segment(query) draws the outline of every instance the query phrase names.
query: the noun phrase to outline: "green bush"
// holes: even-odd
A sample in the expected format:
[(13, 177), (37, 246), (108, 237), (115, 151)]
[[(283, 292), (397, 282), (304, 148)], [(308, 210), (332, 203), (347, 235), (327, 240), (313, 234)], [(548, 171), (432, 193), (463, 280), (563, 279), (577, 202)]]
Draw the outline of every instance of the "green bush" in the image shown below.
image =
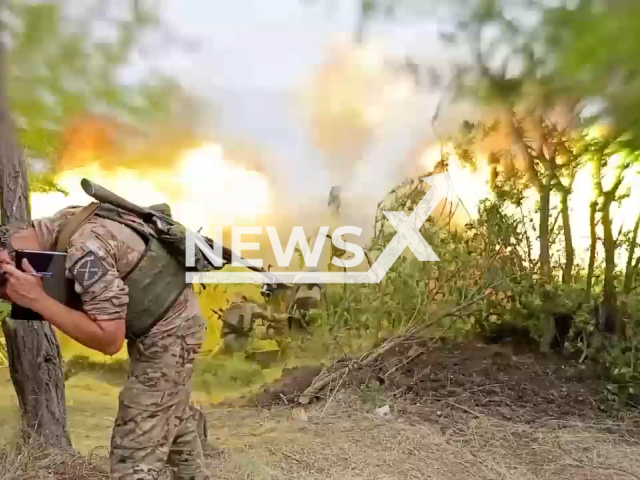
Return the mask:
[(223, 355), (197, 359), (195, 366), (193, 384), (195, 389), (211, 394), (225, 394), (229, 392), (233, 392), (257, 385), (265, 381), (265, 377), (262, 368), (257, 364), (246, 360), (243, 353), (239, 353), (231, 356)]

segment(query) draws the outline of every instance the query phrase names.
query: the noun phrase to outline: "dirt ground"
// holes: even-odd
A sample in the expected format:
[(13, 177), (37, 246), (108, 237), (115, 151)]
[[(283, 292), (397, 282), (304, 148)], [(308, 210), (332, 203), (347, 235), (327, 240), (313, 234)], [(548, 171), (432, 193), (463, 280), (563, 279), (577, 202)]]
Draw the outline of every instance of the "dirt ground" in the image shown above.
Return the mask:
[[(594, 367), (565, 359), (529, 354), (514, 355), (508, 346), (491, 346), (473, 343), (432, 345), (426, 342), (405, 343), (388, 352), (371, 368), (351, 372), (328, 388), (321, 402), (307, 409), (288, 407), (310, 383), (317, 372), (310, 368), (291, 370), (279, 382), (248, 402), (252, 409), (234, 411), (234, 415), (212, 412), (210, 416), (215, 439), (221, 445), (234, 445), (219, 460), (225, 478), (358, 479), (607, 479), (640, 478), (640, 414), (636, 409), (612, 403)], [(221, 433), (215, 424), (233, 416), (238, 422), (228, 434), (251, 430), (251, 418), (269, 434), (240, 436), (241, 444)], [(349, 386), (349, 391), (333, 395), (337, 383)], [(243, 470), (241, 458), (251, 458), (251, 471)]]
[(459, 414), (453, 427), (445, 431), (438, 425), (392, 407), (392, 416), (380, 417), (373, 406), (348, 395), (340, 394), (330, 404), (320, 403), (308, 409), (282, 409), (268, 410), (252, 408), (217, 409), (209, 412), (210, 444), (220, 449), (208, 462), (215, 479), (369, 480), (454, 479), (506, 479), (511, 480), (538, 479), (607, 480), (640, 478), (640, 442), (628, 434), (624, 425), (607, 422), (544, 427), (497, 420), (488, 417), (466, 418)]
[[(208, 421), (209, 440), (207, 462), (211, 478), (255, 480), (329, 480), (492, 479), (523, 480), (535, 479), (612, 480), (640, 479), (640, 416), (635, 408), (615, 408), (604, 393), (604, 386), (590, 366), (533, 355), (512, 356), (508, 348), (468, 344), (431, 345), (417, 342), (402, 345), (395, 351), (390, 351), (368, 370), (356, 370), (329, 387), (319, 401), (305, 407), (291, 403), (320, 370), (310, 366), (288, 370), (280, 381), (257, 396), (229, 405), (203, 405)], [(47, 475), (53, 471), (61, 472), (62, 461), (0, 453), (0, 479), (88, 479), (109, 478), (97, 469), (103, 462), (117, 403), (117, 389), (81, 374), (70, 379), (67, 388), (69, 423), (73, 442), (93, 463), (85, 465), (80, 457), (72, 460), (73, 476)], [(0, 412), (4, 426), (16, 421), (17, 408), (9, 404)]]
[(434, 421), (455, 412), (463, 411), (476, 417), (484, 416), (523, 423), (580, 421), (624, 421), (629, 428), (640, 428), (638, 411), (622, 406), (606, 393), (606, 384), (600, 377), (596, 366), (552, 355), (545, 356), (535, 353), (514, 355), (510, 346), (488, 345), (473, 343), (446, 343), (431, 345), (427, 342), (404, 344), (390, 351), (369, 371), (361, 372), (356, 380), (359, 386), (379, 383), (393, 398), (401, 397), (423, 408), (417, 409), (425, 419)]

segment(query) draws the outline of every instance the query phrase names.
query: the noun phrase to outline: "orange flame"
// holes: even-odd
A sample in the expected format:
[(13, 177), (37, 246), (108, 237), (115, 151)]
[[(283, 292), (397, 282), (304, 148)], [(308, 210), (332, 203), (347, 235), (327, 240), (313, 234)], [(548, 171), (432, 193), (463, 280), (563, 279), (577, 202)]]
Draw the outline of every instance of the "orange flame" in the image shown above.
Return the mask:
[(194, 142), (192, 135), (177, 132), (152, 136), (101, 117), (89, 117), (76, 122), (66, 131), (63, 153), (57, 164), (56, 182), (70, 194), (52, 193), (33, 193), (31, 197), (33, 218), (48, 216), (69, 205), (84, 205), (92, 200), (80, 188), (81, 178), (87, 178), (142, 206), (158, 203), (169, 203), (174, 216), (188, 227), (212, 234), (212, 226), (246, 222), (253, 223), (268, 212), (270, 196), (267, 178), (260, 172), (250, 170), (225, 158), (221, 145), (210, 143)]

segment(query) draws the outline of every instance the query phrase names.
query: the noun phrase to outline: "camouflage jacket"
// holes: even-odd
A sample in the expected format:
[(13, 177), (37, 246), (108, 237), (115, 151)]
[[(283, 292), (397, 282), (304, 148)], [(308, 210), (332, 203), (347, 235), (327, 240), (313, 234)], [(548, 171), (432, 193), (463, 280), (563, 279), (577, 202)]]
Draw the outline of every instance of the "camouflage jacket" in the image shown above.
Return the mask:
[[(132, 229), (117, 222), (94, 216), (86, 221), (71, 237), (67, 250), (67, 277), (73, 280), (76, 292), (80, 295), (84, 312), (96, 321), (116, 320), (126, 318), (129, 295), (129, 290), (123, 279), (136, 265), (145, 248), (145, 244), (141, 237)], [(43, 250), (54, 250), (57, 236), (64, 222), (82, 207), (67, 207), (50, 217), (34, 220), (33, 225), (37, 233), (40, 246)], [(165, 316), (162, 323), (170, 322), (200, 313), (199, 304), (190, 286), (185, 286), (184, 292)], [(146, 225), (131, 214), (127, 219), (148, 230)]]

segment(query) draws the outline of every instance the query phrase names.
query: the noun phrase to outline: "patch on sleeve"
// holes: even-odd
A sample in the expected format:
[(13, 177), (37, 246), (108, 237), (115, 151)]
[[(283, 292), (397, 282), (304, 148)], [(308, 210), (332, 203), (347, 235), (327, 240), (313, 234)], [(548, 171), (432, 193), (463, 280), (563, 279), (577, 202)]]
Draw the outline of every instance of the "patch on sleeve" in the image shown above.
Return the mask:
[(92, 251), (88, 251), (73, 264), (70, 268), (70, 273), (78, 284), (85, 290), (89, 288), (102, 278), (108, 273), (108, 270), (96, 254)]

